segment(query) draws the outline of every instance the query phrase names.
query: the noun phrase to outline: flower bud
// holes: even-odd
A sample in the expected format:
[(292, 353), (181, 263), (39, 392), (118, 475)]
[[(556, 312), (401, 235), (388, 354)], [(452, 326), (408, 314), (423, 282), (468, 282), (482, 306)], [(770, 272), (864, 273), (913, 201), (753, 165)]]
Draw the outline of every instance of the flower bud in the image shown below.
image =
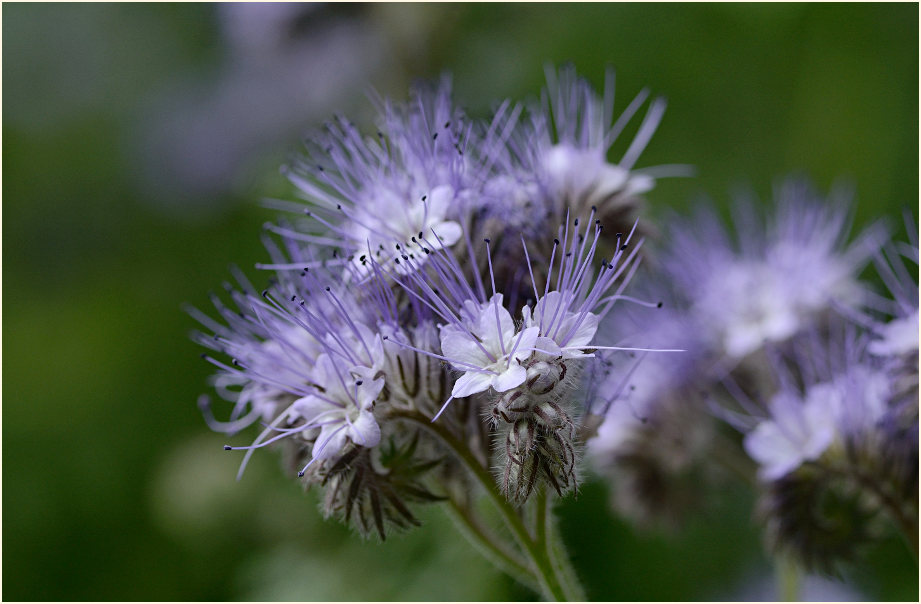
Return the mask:
[(577, 487), (576, 465), (575, 428), (570, 416), (554, 402), (545, 401), (532, 406), (530, 413), (511, 424), (501, 424), (504, 433), (503, 462), (503, 471), (500, 483), (503, 492), (510, 501), (520, 504), (525, 502), (540, 482), (546, 482), (560, 495)]
[(542, 360), (537, 360), (527, 368), (527, 377), (525, 383), (529, 391), (536, 395), (542, 395), (550, 393), (560, 382), (565, 375), (565, 366), (561, 362), (550, 362)]

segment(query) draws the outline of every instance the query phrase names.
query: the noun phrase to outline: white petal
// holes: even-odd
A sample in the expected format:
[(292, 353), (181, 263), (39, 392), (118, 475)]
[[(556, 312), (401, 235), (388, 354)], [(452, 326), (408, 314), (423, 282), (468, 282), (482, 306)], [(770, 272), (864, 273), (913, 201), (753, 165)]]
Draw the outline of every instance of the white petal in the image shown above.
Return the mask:
[(602, 167), (598, 178), (597, 187), (599, 196), (608, 196), (618, 192), (624, 187), (628, 180), (629, 175), (629, 171), (617, 165), (606, 164)]
[(557, 308), (564, 302), (562, 294), (557, 291), (552, 291), (540, 298), (535, 307), (535, 320), (542, 325), (544, 334), (545, 335), (552, 331), (551, 326), (551, 322), (557, 325), (561, 318), (561, 312), (557, 312)]
[(633, 174), (629, 179), (626, 189), (626, 195), (642, 194), (653, 189), (655, 185), (655, 180), (650, 176), (642, 174)]
[[(362, 341), (355, 341), (356, 346), (354, 352), (363, 360), (369, 363), (369, 367), (376, 369), (382, 367), (384, 360), (382, 341), (380, 335), (374, 332), (364, 324), (356, 321), (355, 326)], [(355, 339), (355, 334), (352, 333), (349, 340)], [(370, 358), (367, 357), (370, 351)]]
[(374, 380), (374, 376), (380, 371), (373, 368), (362, 365), (353, 366), (349, 371), (350, 375), (357, 379), (366, 380)]
[(513, 362), (509, 368), (501, 374), (492, 378), (492, 386), (498, 392), (504, 392), (520, 385), (527, 379), (527, 370), (522, 366)]
[(317, 358), (313, 369), (311, 372), (311, 376), (316, 382), (325, 387), (325, 383), (337, 381), (337, 374), (335, 366), (329, 354), (323, 353)]
[(440, 335), (442, 353), (456, 369), (467, 370), (472, 366), (478, 368), (485, 368), (493, 362), (486, 355), (479, 344), (473, 340), (472, 335), (464, 332), (459, 328), (452, 325), (442, 327)]
[(487, 349), (494, 352), (499, 352), (502, 347), (499, 342), (507, 342), (515, 333), (515, 327), (511, 315), (504, 307), (502, 294), (496, 294), (481, 308), (477, 328), (477, 334), (483, 341)]
[(477, 372), (467, 372), (456, 381), (452, 390), (452, 396), (455, 398), (462, 398), (477, 393), (485, 391), (490, 387), (494, 374)]
[(550, 179), (556, 186), (561, 187), (563, 186), (574, 164), (578, 163), (575, 157), (577, 152), (568, 145), (555, 145), (548, 150), (544, 155), (542, 159), (542, 167), (547, 173)]
[(799, 466), (803, 460), (801, 453), (773, 421), (765, 421), (760, 424), (750, 433), (745, 438), (743, 444), (747, 453), (763, 467), (759, 473), (763, 479), (770, 480), (778, 479)]
[[(454, 189), (448, 185), (441, 185), (432, 188), (428, 195), (426, 203), (427, 214), (429, 223), (436, 222), (440, 222), (446, 216), (455, 197)], [(439, 231), (438, 235), (443, 236)]]
[(536, 325), (535, 319), (532, 317), (531, 308), (528, 306), (523, 306), (521, 312), (523, 320), (523, 325), (526, 327), (531, 327), (532, 325)]
[[(428, 233), (426, 239), (434, 246), (440, 243), (443, 247), (447, 247), (451, 246), (459, 240), (463, 233), (462, 229), (459, 223), (452, 221), (443, 221), (434, 224), (427, 229)], [(432, 231), (437, 237), (431, 236)]]
[(385, 384), (385, 381), (382, 377), (372, 381), (364, 380), (362, 384), (357, 387), (357, 406), (361, 411), (369, 411), (375, 399), (379, 395)]
[(294, 402), (291, 408), (291, 414), (300, 417), (309, 423), (316, 421), (321, 421), (330, 419), (337, 413), (343, 413), (342, 409), (319, 397), (313, 395), (309, 395)]
[(337, 424), (323, 426), (321, 432), (314, 445), (312, 453), (313, 459), (322, 460), (328, 459), (335, 456), (346, 446), (347, 432), (343, 423)]
[(348, 436), (354, 443), (365, 447), (375, 447), (380, 441), (381, 433), (380, 428), (373, 415), (370, 411), (365, 411), (360, 413), (358, 417), (348, 429)]
[(518, 345), (513, 356), (514, 360), (522, 361), (530, 357), (532, 353), (540, 331), (537, 326), (525, 328), (520, 335), (520, 341), (518, 341), (519, 336), (515, 336), (511, 345), (512, 347), (517, 340)]
[(557, 343), (551, 339), (546, 337), (539, 337), (535, 339), (534, 348), (552, 356), (563, 356), (563, 352)]
[(879, 330), (881, 338), (870, 343), (867, 348), (871, 354), (878, 356), (896, 356), (919, 350), (919, 313), (916, 311), (910, 315), (892, 320)]
[(572, 334), (566, 341), (560, 342), (561, 345), (566, 346), (580, 347), (589, 345), (592, 339), (597, 331), (599, 320), (597, 316), (591, 313), (585, 313), (584, 316), (580, 313), (574, 313), (570, 320), (564, 325), (565, 332), (561, 330), (562, 337), (565, 337), (572, 329), (572, 325), (577, 321), (579, 321), (578, 325)]

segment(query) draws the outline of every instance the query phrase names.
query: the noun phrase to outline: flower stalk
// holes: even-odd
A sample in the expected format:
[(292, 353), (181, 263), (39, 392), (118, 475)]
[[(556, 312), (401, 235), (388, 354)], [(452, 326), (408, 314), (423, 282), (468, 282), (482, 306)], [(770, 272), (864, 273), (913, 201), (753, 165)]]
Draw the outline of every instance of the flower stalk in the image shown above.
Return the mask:
[[(528, 560), (529, 574), (540, 587), (541, 594), (546, 600), (561, 601), (572, 601), (581, 599), (581, 587), (574, 585), (575, 572), (571, 569), (569, 561), (560, 556), (561, 545), (550, 542), (547, 536), (555, 537), (552, 516), (543, 490), (538, 494), (536, 506), (538, 510), (538, 528), (533, 537), (527, 528), (521, 515), (501, 493), (488, 469), (481, 464), (471, 450), (442, 425), (412, 411), (399, 411), (398, 417), (411, 421), (428, 430), (445, 444), (482, 487)], [(494, 553), (495, 548), (474, 532), (472, 536)]]

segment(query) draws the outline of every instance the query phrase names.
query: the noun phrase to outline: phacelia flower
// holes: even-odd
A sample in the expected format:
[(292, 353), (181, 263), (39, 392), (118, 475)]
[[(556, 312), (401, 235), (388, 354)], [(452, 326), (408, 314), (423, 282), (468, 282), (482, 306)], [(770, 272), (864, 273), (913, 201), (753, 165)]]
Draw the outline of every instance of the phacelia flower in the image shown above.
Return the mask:
[(786, 366), (779, 360), (775, 362), (780, 388), (767, 404), (767, 417), (755, 420), (744, 441), (745, 449), (760, 466), (759, 476), (766, 481), (778, 479), (805, 463), (816, 461), (836, 443), (851, 449), (860, 448), (872, 440), (892, 402), (892, 383), (888, 376), (867, 354), (865, 339), (857, 340), (852, 328), (837, 323), (824, 341), (814, 331), (799, 337), (790, 362)]
[[(347, 279), (369, 277), (369, 259), (400, 273), (425, 261), (420, 249), (412, 243), (418, 237), (429, 237), (428, 249), (454, 246), (462, 237), (462, 226), (470, 220), (471, 209), (483, 190), (495, 162), (493, 155), (501, 151), (503, 133), (467, 118), (452, 102), (450, 80), (443, 77), (437, 88), (417, 87), (409, 103), (401, 106), (379, 100), (378, 136), (363, 136), (353, 124), (339, 117), (306, 142), (306, 156), (295, 161), (286, 173), (310, 206), (278, 202), (277, 207), (306, 214), (312, 219), (294, 231), (284, 230), (285, 235), (336, 249)], [(418, 253), (416, 264), (395, 262), (407, 248)]]
[[(228, 323), (225, 327), (193, 310), (196, 316), (216, 333), (215, 337), (200, 336), (201, 343), (233, 357), (230, 365), (208, 357), (221, 371), (216, 378), (221, 394), (235, 403), (229, 423), (210, 419), (213, 428), (232, 434), (260, 419), (268, 426), (251, 446), (226, 448), (248, 450), (241, 471), (254, 450), (282, 439), (298, 439), (311, 446), (314, 460), (328, 459), (340, 453), (347, 441), (365, 447), (374, 447), (379, 439), (379, 430), (371, 411), (374, 399), (383, 388), (383, 380), (374, 378), (384, 363), (382, 340), (367, 324), (374, 325), (374, 316), (358, 307), (355, 296), (344, 290), (336, 291), (324, 284), (331, 276), (315, 268), (296, 277), (287, 272), (279, 272), (277, 283), (257, 296), (245, 280), (240, 279), (246, 293), (231, 292), (239, 310), (233, 312), (215, 298), (215, 304)], [(241, 388), (236, 392), (226, 389), (231, 385)], [(209, 404), (203, 408), (211, 419)]]
[(739, 243), (734, 245), (715, 215), (703, 213), (693, 222), (674, 221), (671, 226), (669, 246), (662, 263), (664, 279), (670, 281), (687, 302), (691, 315), (711, 341), (710, 346), (732, 362), (740, 360), (761, 347), (764, 343), (785, 341), (831, 310), (841, 308), (858, 308), (867, 302), (866, 290), (856, 277), (885, 239), (885, 230), (878, 224), (871, 226), (851, 244), (846, 244), (849, 204), (843, 199), (833, 196), (824, 204), (805, 182), (788, 179), (775, 194), (776, 215), (766, 223), (755, 217), (752, 207), (744, 203), (737, 204), (735, 224)]
[[(751, 417), (743, 449), (758, 463), (762, 492), (759, 508), (767, 524), (770, 545), (791, 550), (805, 565), (826, 570), (854, 555), (860, 545), (879, 533), (879, 518), (889, 514), (899, 523), (917, 515), (917, 498), (905, 497), (907, 483), (917, 485), (917, 439), (891, 428), (889, 419), (895, 403), (892, 378), (866, 350), (866, 338), (856, 335), (852, 326), (839, 323), (820, 334), (817, 330), (795, 337), (790, 353), (778, 357), (774, 362), (780, 390), (766, 402), (766, 417)], [(915, 464), (907, 463), (903, 452), (913, 444)], [(908, 441), (901, 446), (895, 439)]]
[[(202, 408), (212, 428), (231, 434), (258, 423), (262, 430), (249, 445), (225, 447), (244, 451), (241, 473), (255, 450), (274, 445), (284, 446), (286, 465), (296, 470), (304, 485), (324, 489), (324, 513), (340, 517), (366, 535), (418, 524), (409, 503), (469, 498), (469, 473), (461, 467), (473, 458), (494, 470), (499, 489), (512, 502), (522, 505), (541, 484), (561, 495), (577, 487), (584, 376), (599, 355), (648, 350), (641, 346), (623, 348), (619, 340), (599, 341), (600, 327), (618, 301), (640, 262), (635, 224), (627, 233), (603, 229), (601, 217), (652, 187), (653, 175), (632, 170), (660, 119), (665, 104), (655, 100), (620, 163), (609, 163), (606, 156), (617, 137), (646, 99), (642, 94), (612, 126), (610, 91), (601, 100), (570, 69), (551, 75), (542, 107), (502, 102), (489, 120), (470, 119), (453, 103), (447, 78), (434, 88), (416, 87), (408, 104), (378, 100), (377, 136), (367, 136), (341, 116), (307, 139), (305, 153), (286, 170), (304, 204), (271, 200), (269, 205), (298, 215), (265, 227), (269, 261), (255, 265), (273, 276), (261, 295), (241, 277), (241, 291), (229, 290), (235, 309), (215, 300), (222, 322), (192, 311), (215, 335), (199, 335), (200, 342), (232, 359), (207, 358), (219, 368), (214, 384), (232, 406), (229, 422), (217, 421), (206, 398)], [(457, 455), (466, 446), (472, 456)]]
[(595, 368), (588, 394), (590, 403), (588, 424), (594, 429), (586, 442), (586, 456), (591, 468), (610, 485), (612, 505), (618, 513), (640, 524), (674, 528), (704, 505), (706, 488), (715, 482), (712, 467), (715, 420), (708, 415), (702, 393), (707, 390), (704, 347), (698, 339), (698, 331), (667, 294), (641, 278), (650, 276), (647, 272), (638, 273), (639, 297), (656, 302), (624, 305), (601, 329), (608, 334), (616, 334), (624, 345), (642, 344), (648, 347), (675, 347), (685, 350), (679, 354), (638, 353), (634, 356), (607, 352)]
[(665, 110), (665, 101), (660, 98), (651, 103), (633, 139), (619, 161), (613, 163), (608, 161), (608, 155), (620, 135), (648, 98), (648, 91), (641, 92), (615, 121), (614, 114), (614, 75), (611, 70), (607, 73), (603, 95), (599, 96), (587, 81), (577, 76), (574, 69), (567, 67), (557, 71), (549, 66), (546, 71), (547, 85), (539, 104), (531, 105), (529, 119), (510, 141), (514, 156), (518, 161), (517, 179), (523, 189), (536, 193), (532, 215), (544, 213), (550, 223), (561, 221), (567, 213), (583, 215), (593, 206), (597, 207), (599, 215), (607, 222), (620, 213), (634, 209), (639, 195), (653, 189), (655, 175), (682, 174), (686, 168), (635, 170), (634, 166), (656, 130)]
[(455, 368), (465, 372), (456, 382), (452, 390), (452, 397), (459, 398), (485, 391), (491, 387), (497, 392), (504, 392), (525, 382), (527, 372), (520, 363), (530, 356), (539, 331), (538, 327), (528, 327), (519, 331), (515, 326), (510, 314), (502, 305), (503, 294), (496, 294), (482, 306), (468, 300), (461, 314), (464, 327), (455, 322), (441, 327), (441, 344), (442, 352)]
[(381, 430), (373, 415), (373, 406), (384, 385), (384, 379), (369, 381), (357, 379), (340, 369), (328, 354), (322, 354), (317, 361), (314, 374), (318, 384), (323, 384), (323, 392), (310, 394), (294, 402), (287, 412), (289, 423), (301, 422), (302, 429), (320, 428), (312, 454), (312, 460), (322, 460), (338, 456), (349, 442), (365, 447), (374, 447), (380, 442)]

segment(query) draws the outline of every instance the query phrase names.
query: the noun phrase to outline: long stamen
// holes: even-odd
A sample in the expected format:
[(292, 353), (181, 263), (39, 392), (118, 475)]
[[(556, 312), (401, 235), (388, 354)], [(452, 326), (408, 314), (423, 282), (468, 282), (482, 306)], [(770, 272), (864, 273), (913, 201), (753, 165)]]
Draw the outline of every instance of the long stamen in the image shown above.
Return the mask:
[(537, 289), (531, 262), (528, 252), (526, 243), (522, 235), (521, 240), (523, 246), (526, 262), (528, 269), (535, 297), (534, 299), (535, 303), (539, 300), (539, 295)]
[(442, 413), (446, 410), (450, 402), (455, 399), (454, 398), (452, 394), (447, 400), (436, 414), (431, 421), (434, 422), (439, 418)]
[(497, 331), (497, 338), (499, 342), (502, 355), (504, 358), (506, 355), (504, 337), (502, 330), (499, 312), (499, 306), (498, 301), (496, 298), (496, 291), (494, 274), (491, 260), (490, 245), (490, 239), (485, 239), (487, 254), (487, 259), (489, 270), (493, 296), (491, 304), (494, 308)]

